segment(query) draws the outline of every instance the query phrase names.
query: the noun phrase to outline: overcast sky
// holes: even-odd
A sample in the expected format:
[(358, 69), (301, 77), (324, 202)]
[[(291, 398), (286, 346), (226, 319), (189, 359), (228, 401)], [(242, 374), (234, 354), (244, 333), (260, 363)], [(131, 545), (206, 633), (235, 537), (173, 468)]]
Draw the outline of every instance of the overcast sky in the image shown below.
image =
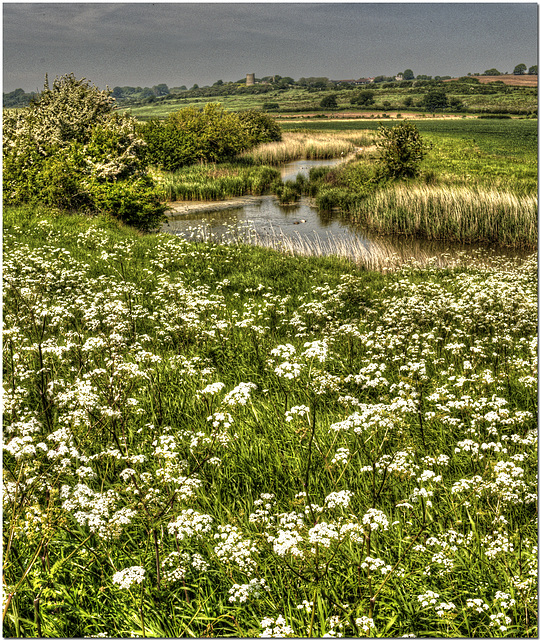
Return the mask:
[(510, 73), (517, 64), (523, 63), (528, 67), (537, 63), (538, 7), (535, 3), (195, 3), (15, 3), (3, 2), (3, 92), (20, 88), (29, 91), (41, 90), (46, 72), (50, 79), (67, 73), (86, 78), (100, 88), (120, 86), (151, 86), (165, 82), (170, 87), (214, 84), (217, 80), (238, 80), (250, 72), (259, 77), (276, 74), (293, 77), (324, 76), (334, 80), (394, 74), (409, 68), (416, 74), (460, 76), (493, 68)]

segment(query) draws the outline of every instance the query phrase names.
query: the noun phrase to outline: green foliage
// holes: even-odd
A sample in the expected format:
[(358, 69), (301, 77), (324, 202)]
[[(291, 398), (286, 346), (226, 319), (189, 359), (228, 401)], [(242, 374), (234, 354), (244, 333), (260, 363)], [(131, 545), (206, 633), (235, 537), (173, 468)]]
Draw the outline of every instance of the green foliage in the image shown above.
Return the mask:
[(292, 204), (296, 203), (299, 199), (301, 194), (300, 190), (296, 184), (287, 182), (282, 185), (279, 185), (276, 190), (276, 194), (279, 200), (280, 204)]
[(521, 63), (515, 66), (513, 73), (516, 75), (521, 75), (525, 73), (527, 69), (526, 65), (523, 63)]
[(443, 110), (448, 107), (448, 100), (446, 92), (443, 88), (438, 88), (430, 91), (426, 93), (422, 101), (421, 106), (425, 107), (429, 111), (433, 112), (439, 110)]
[(320, 102), (320, 107), (330, 109), (338, 109), (337, 98), (335, 94), (331, 94), (329, 95), (324, 97)]
[(92, 187), (91, 210), (118, 218), (127, 224), (143, 231), (150, 231), (157, 228), (163, 220), (164, 207), (161, 202), (156, 188), (150, 177), (142, 175), (129, 180), (98, 182)]
[(17, 108), (24, 107), (30, 104), (31, 100), (35, 98), (37, 94), (33, 92), (25, 93), (23, 89), (19, 88), (11, 92), (3, 94), (3, 108)]
[[(535, 372), (537, 341), (537, 265), (534, 257), (520, 265), (504, 260), (493, 265), (419, 268), (411, 264), (393, 274), (362, 270), (336, 259), (300, 259), (251, 246), (196, 242), (162, 234), (140, 237), (129, 229), (104, 226), (102, 217), (62, 216), (29, 207), (7, 211), (4, 220), (4, 525), (5, 637), (259, 637), (271, 618), (277, 625), (265, 635), (305, 637), (538, 637), (536, 610), (537, 387)], [(130, 568), (145, 571), (142, 583), (114, 579)], [(249, 597), (233, 601), (241, 584)], [(249, 592), (264, 579), (268, 589)]]
[(232, 159), (241, 152), (261, 143), (281, 139), (281, 132), (279, 126), (269, 115), (251, 110), (241, 113), (226, 112), (219, 103), (208, 103), (201, 111), (192, 106), (170, 114), (164, 121), (152, 120), (141, 126), (141, 133), (147, 143), (146, 156), (148, 162), (162, 169), (173, 171), (185, 166), (199, 162), (222, 162)]
[(20, 204), (30, 202), (41, 202), (66, 210), (82, 209), (90, 214), (103, 210), (103, 193), (122, 192), (124, 200), (108, 198), (107, 212), (125, 222), (146, 230), (158, 226), (165, 208), (159, 203), (154, 185), (147, 175), (142, 155), (143, 142), (136, 132), (136, 124), (133, 118), (113, 112), (114, 101), (108, 93), (91, 86), (85, 79), (79, 80), (70, 74), (55, 80), (51, 89), (47, 82), (43, 91), (25, 111), (5, 111), (3, 127), (4, 150), (3, 161), (3, 196), (5, 204)]
[(187, 166), (174, 172), (156, 172), (156, 177), (159, 183), (161, 192), (167, 201), (198, 200), (210, 201), (236, 197), (246, 195), (261, 195), (268, 192), (274, 183), (280, 183), (280, 174), (277, 169), (266, 166), (242, 166), (225, 163), (218, 164), (203, 164)]
[(418, 175), (420, 163), (427, 153), (430, 147), (422, 138), (415, 125), (407, 121), (390, 128), (381, 125), (378, 130), (379, 138), (376, 143), (381, 153), (380, 158), (378, 159), (381, 175), (392, 178), (411, 177)]
[(282, 139), (281, 129), (279, 125), (273, 117), (255, 110), (243, 111), (237, 114), (241, 126), (245, 132), (246, 138), (245, 144), (247, 149), (251, 148), (260, 144), (279, 141)]
[(375, 91), (371, 90), (360, 90), (356, 95), (351, 98), (351, 104), (354, 104), (366, 106), (374, 103)]

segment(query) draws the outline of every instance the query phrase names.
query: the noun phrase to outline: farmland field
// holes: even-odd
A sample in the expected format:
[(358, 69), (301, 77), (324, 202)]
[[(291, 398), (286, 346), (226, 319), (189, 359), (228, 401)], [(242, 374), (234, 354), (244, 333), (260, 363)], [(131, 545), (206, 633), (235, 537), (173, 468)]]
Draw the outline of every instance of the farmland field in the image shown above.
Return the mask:
[[(209, 95), (200, 95), (196, 92), (187, 92), (185, 98), (180, 94), (153, 101), (119, 106), (120, 110), (128, 112), (141, 121), (153, 118), (164, 118), (171, 112), (190, 106), (202, 107), (209, 102), (220, 102), (228, 110), (264, 109), (267, 103), (278, 104), (278, 110), (273, 112), (277, 115), (298, 113), (314, 111), (331, 116), (342, 111), (355, 112), (359, 115), (368, 112), (381, 113), (385, 112), (400, 113), (414, 111), (423, 113), (422, 100), (429, 89), (399, 86), (399, 82), (381, 86), (368, 86), (374, 93), (374, 102), (368, 106), (353, 105), (350, 100), (360, 91), (365, 90), (366, 86), (347, 89), (311, 91), (300, 87), (254, 94), (232, 94), (218, 95), (209, 90)], [(529, 115), (537, 112), (537, 88), (529, 86), (503, 87), (496, 88), (486, 84), (491, 89), (475, 88), (468, 85), (447, 83), (445, 87), (448, 97), (458, 98), (463, 106), (457, 109), (449, 107), (446, 112), (458, 115), (463, 107), (467, 113), (506, 113)], [(320, 105), (322, 99), (330, 95), (336, 95), (338, 110), (323, 109)]]

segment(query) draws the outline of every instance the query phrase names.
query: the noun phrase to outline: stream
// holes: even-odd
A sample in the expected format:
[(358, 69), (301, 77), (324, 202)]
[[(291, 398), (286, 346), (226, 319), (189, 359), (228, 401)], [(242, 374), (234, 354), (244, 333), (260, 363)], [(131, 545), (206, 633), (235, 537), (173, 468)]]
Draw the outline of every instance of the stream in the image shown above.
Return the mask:
[[(419, 261), (444, 256), (448, 261), (464, 255), (474, 258), (486, 255), (486, 249), (479, 245), (467, 245), (400, 236), (382, 236), (346, 219), (337, 212), (323, 212), (318, 210), (307, 197), (302, 197), (295, 205), (280, 205), (276, 197), (272, 195), (260, 196), (245, 196), (226, 201), (210, 202), (175, 202), (161, 231), (183, 236), (188, 239), (209, 239), (217, 241), (228, 241), (232, 238), (242, 238), (265, 246), (284, 249), (290, 252), (317, 255), (328, 255), (333, 254), (352, 257), (362, 254), (383, 257), (393, 256), (402, 262), (411, 259)], [(344, 161), (340, 158), (328, 160), (298, 160), (281, 166), (282, 181), (294, 181), (299, 173), (308, 177), (310, 168), (320, 166), (333, 166)], [(490, 256), (502, 256), (523, 258), (534, 252), (500, 247), (491, 248), (487, 251)]]

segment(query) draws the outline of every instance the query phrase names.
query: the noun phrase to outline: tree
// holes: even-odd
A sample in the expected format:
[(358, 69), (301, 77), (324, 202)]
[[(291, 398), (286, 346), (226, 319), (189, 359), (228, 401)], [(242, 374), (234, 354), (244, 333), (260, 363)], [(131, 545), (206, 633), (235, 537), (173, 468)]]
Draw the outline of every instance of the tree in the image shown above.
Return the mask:
[[(240, 125), (244, 132), (245, 138), (243, 146), (247, 149), (263, 143), (280, 141), (282, 138), (281, 129), (279, 125), (273, 117), (259, 111), (253, 110), (246, 110), (238, 113), (237, 115)], [(279, 103), (277, 106), (279, 110)]]
[(169, 94), (170, 92), (168, 87), (167, 84), (159, 84), (157, 85), (152, 87), (152, 90), (155, 96), (164, 96)]
[(431, 146), (422, 139), (415, 125), (406, 121), (391, 128), (381, 125), (378, 130), (378, 137), (376, 144), (380, 151), (380, 155), (378, 159), (379, 171), (382, 176), (391, 178), (412, 177), (418, 175), (420, 163), (429, 150)]
[(493, 68), (492, 69), (486, 70), (484, 73), (485, 76), (494, 76), (503, 75), (497, 69)]
[(429, 111), (433, 112), (438, 110), (442, 110), (448, 107), (448, 101), (446, 93), (443, 88), (437, 88), (433, 89), (424, 95), (423, 99), (421, 104)]
[(463, 104), (462, 100), (454, 96), (453, 96), (448, 99), (448, 105), (451, 110), (456, 111), (461, 111), (463, 108)]
[(143, 230), (155, 229), (162, 220), (165, 207), (160, 201), (157, 189), (149, 175), (143, 157), (144, 142), (137, 133), (137, 123), (131, 116), (114, 112), (114, 99), (108, 93), (92, 86), (84, 79), (79, 80), (71, 74), (56, 79), (50, 89), (47, 79), (43, 90), (25, 111), (5, 111), (4, 116), (3, 138), (4, 146), (3, 169), (4, 204), (42, 203), (66, 210), (79, 210), (89, 213), (106, 213)]
[(169, 114), (165, 120), (151, 120), (141, 126), (141, 131), (146, 144), (146, 156), (149, 163), (170, 171), (176, 170), (186, 165), (202, 162), (219, 162), (232, 159), (239, 153), (260, 143), (281, 140), (281, 129), (272, 117), (259, 111), (251, 110), (239, 113), (225, 111), (220, 103), (207, 103), (202, 111), (194, 107), (189, 107)]
[(330, 109), (336, 109), (338, 108), (337, 99), (335, 94), (331, 94), (327, 96), (326, 96), (322, 99), (320, 103), (320, 107)]
[(516, 65), (513, 72), (516, 75), (521, 75), (525, 73), (527, 68), (525, 64), (523, 63)]
[(414, 74), (412, 70), (410, 69), (406, 69), (403, 73), (402, 75), (404, 80), (413, 80), (414, 78)]
[(534, 65), (529, 68), (528, 73), (531, 75), (538, 75), (538, 66), (536, 65)]
[(351, 104), (355, 104), (362, 105), (366, 106), (374, 103), (376, 101), (374, 100), (375, 92), (372, 90), (360, 90), (356, 95), (351, 98)]

